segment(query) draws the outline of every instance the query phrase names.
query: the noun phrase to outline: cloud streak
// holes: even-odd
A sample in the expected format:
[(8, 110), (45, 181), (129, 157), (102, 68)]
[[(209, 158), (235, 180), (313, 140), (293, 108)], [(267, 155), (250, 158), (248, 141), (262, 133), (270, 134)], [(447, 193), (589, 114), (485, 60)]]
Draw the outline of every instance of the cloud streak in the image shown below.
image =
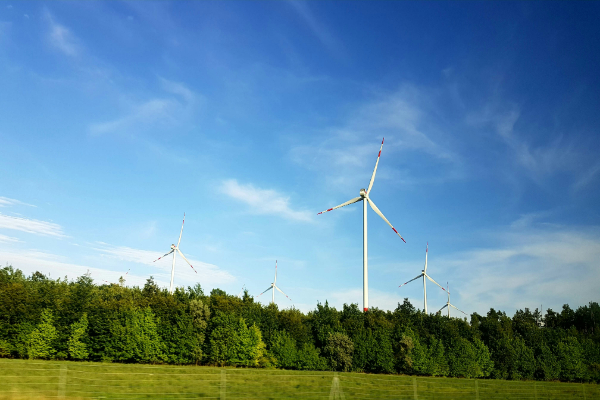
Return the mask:
[(233, 179), (223, 181), (220, 190), (223, 193), (232, 198), (247, 204), (252, 212), (256, 214), (281, 216), (286, 219), (305, 222), (313, 222), (312, 214), (308, 211), (301, 211), (292, 209), (290, 205), (290, 198), (285, 196), (274, 190), (268, 189), (261, 189), (249, 184), (240, 184)]
[(31, 207), (35, 207), (37, 206), (33, 205), (19, 201), (19, 200), (9, 198), (0, 196), (0, 207), (6, 207), (11, 206), (22, 205)]
[(37, 235), (58, 237), (60, 238), (65, 237), (61, 226), (55, 223), (37, 220), (9, 216), (0, 214), (0, 228), (16, 230)]
[(80, 51), (80, 46), (76, 38), (69, 29), (55, 21), (49, 10), (45, 9), (43, 15), (48, 25), (47, 39), (51, 46), (68, 56), (73, 57), (78, 55)]

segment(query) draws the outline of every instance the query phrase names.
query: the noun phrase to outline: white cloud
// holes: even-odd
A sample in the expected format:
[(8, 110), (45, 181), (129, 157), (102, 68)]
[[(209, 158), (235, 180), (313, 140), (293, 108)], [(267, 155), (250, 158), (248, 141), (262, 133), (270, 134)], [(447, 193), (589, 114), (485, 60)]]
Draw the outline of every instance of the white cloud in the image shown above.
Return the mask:
[[(59, 256), (34, 250), (12, 251), (0, 249), (0, 264), (5, 264), (12, 265), (15, 269), (19, 269), (28, 275), (38, 271), (52, 278), (61, 278), (66, 276), (72, 280), (89, 272), (97, 284), (101, 284), (105, 281), (112, 282), (118, 282), (119, 277), (124, 276), (126, 271), (114, 271), (69, 263), (64, 257)], [(126, 284), (130, 285), (143, 286), (148, 276), (142, 276), (136, 275), (130, 272), (126, 277)], [(162, 281), (157, 282), (165, 288), (168, 281)]]
[(231, 179), (222, 182), (221, 192), (235, 199), (243, 202), (250, 206), (250, 208), (253, 213), (265, 215), (276, 215), (287, 219), (301, 221), (310, 222), (314, 219), (309, 211), (300, 211), (292, 209), (290, 205), (290, 199), (274, 190), (257, 188), (250, 184), (242, 185), (237, 182), (237, 180)]
[(69, 56), (76, 56), (80, 52), (80, 48), (78, 41), (68, 28), (56, 22), (50, 12), (46, 9), (44, 12), (44, 18), (48, 24), (47, 41), (54, 47), (63, 53)]
[(13, 242), (11, 243), (21, 242), (19, 239), (12, 237), (7, 236), (0, 234), (0, 243), (6, 243)]
[(0, 214), (0, 228), (16, 230), (45, 236), (65, 237), (61, 226), (55, 223), (31, 219), (15, 217)]
[(18, 200), (0, 196), (0, 207), (13, 206), (18, 205), (22, 205), (32, 207), (37, 207), (34, 205), (28, 204), (20, 201)]
[[(150, 266), (153, 268), (148, 270), (148, 275), (153, 275), (166, 282), (170, 282), (170, 277), (172, 261), (172, 255), (156, 262), (152, 262), (165, 254), (163, 253), (138, 249), (122, 246), (115, 246), (100, 242), (95, 249), (108, 257), (128, 262), (133, 262)], [(178, 254), (176, 260), (175, 281), (178, 285), (184, 282), (191, 285), (199, 280), (203, 286), (220, 284), (234, 281), (235, 279), (231, 274), (221, 269), (215, 265), (196, 260), (190, 257), (184, 251), (184, 253), (197, 272), (195, 273)], [(158, 273), (152, 273), (152, 270), (158, 270)]]
[(459, 298), (452, 296), (457, 306), (467, 312), (477, 311), (485, 314), (490, 307), (504, 310), (510, 313), (519, 308), (534, 308), (543, 303), (547, 307), (560, 308), (562, 304), (581, 305), (597, 300), (597, 282), (600, 282), (600, 233), (595, 230), (583, 230), (567, 229), (554, 226), (543, 229), (529, 228), (523, 231), (513, 229), (499, 233), (499, 246), (473, 250), (440, 257), (437, 264), (443, 266), (445, 274), (452, 276), (451, 287), (455, 287)]

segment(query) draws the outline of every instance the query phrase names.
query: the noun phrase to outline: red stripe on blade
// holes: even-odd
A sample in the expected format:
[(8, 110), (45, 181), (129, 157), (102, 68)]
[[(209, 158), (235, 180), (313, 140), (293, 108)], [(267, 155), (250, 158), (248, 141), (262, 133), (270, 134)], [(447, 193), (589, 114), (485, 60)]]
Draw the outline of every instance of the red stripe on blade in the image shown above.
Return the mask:
[(405, 244), (406, 242), (401, 236), (401, 240), (402, 239)]
[(379, 158), (381, 154), (381, 150), (378, 155), (378, 159)]

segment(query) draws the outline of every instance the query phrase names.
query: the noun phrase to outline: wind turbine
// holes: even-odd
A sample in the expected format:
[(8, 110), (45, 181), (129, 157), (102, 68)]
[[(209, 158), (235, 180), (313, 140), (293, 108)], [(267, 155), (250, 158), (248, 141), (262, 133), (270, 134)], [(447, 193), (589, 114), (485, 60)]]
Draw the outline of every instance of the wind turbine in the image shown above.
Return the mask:
[(182, 258), (188, 263), (193, 270), (197, 273), (197, 272), (179, 249), (179, 245), (181, 240), (185, 219), (185, 212), (184, 214), (182, 225), (179, 238), (177, 245), (173, 244), (171, 246), (171, 251), (165, 254), (154, 261), (155, 262), (163, 258), (172, 253), (173, 253), (172, 269), (171, 273), (170, 290), (170, 294), (173, 294), (173, 287), (174, 273), (176, 254), (179, 253)]
[(241, 290), (237, 296), (238, 298), (242, 298), (242, 296), (241, 296), (245, 289), (245, 284), (244, 284)]
[(413, 281), (422, 277), (423, 278), (424, 298), (424, 309), (426, 315), (428, 311), (427, 306), (426, 278), (427, 279), (439, 286), (442, 290), (446, 291), (446, 289), (445, 289), (434, 280), (427, 274), (427, 260), (428, 248), (428, 244), (427, 242), (426, 253), (425, 264), (424, 268), (421, 273), (416, 277), (406, 282), (399, 286), (400, 287), (401, 287)]
[(381, 212), (369, 196), (371, 190), (373, 185), (380, 157), (384, 141), (383, 139), (372, 176), (369, 184), (368, 189), (360, 189), (360, 196), (352, 199), (342, 204), (319, 213), (317, 215), (351, 204), (361, 201), (363, 201), (363, 308), (365, 312), (368, 311), (368, 260), (367, 237), (367, 202), (371, 207), (393, 230), (406, 244), (406, 242), (398, 232)]
[[(125, 283), (125, 279), (122, 275), (119, 280), (119, 284), (121, 284), (121, 278)], [(103, 282), (113, 285), (111, 284), (114, 284), (114, 282), (110, 282), (106, 280), (103, 280)], [(124, 276), (126, 277), (128, 274), (130, 270), (130, 267)]]
[(273, 290), (272, 295), (272, 303), (274, 303), (274, 294), (275, 290), (273, 289), (276, 289), (286, 296), (291, 302), (291, 300), (280, 288), (276, 286), (277, 272), (277, 259), (276, 261), (275, 276), (274, 281), (275, 282), (271, 283), (270, 287), (264, 291), (260, 294), (255, 297), (259, 297), (266, 292), (270, 290)]
[(444, 308), (447, 308), (448, 314), (448, 318), (450, 318), (450, 307), (452, 307), (466, 315), (468, 315), (468, 314), (461, 310), (457, 308), (457, 307), (450, 303), (450, 293), (448, 287), (448, 281), (447, 284), (447, 290), (446, 290), (448, 298), (446, 305), (445, 305), (437, 312), (441, 312)]

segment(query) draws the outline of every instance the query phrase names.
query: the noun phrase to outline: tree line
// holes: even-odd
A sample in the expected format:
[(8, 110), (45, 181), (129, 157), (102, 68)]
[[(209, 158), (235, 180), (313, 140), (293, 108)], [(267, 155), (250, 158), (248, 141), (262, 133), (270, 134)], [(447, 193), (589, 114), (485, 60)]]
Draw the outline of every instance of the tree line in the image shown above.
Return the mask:
[(574, 311), (566, 304), (559, 313), (549, 309), (544, 316), (537, 310), (518, 310), (512, 318), (492, 308), (485, 316), (473, 313), (470, 320), (423, 314), (406, 299), (391, 312), (373, 308), (364, 314), (356, 304), (344, 305), (341, 310), (318, 302), (314, 310), (305, 314), (294, 308), (279, 310), (276, 304), (260, 305), (246, 291), (241, 299), (216, 288), (206, 295), (199, 284), (185, 289), (179, 288), (171, 295), (150, 277), (143, 287), (125, 287), (122, 283), (96, 285), (88, 274), (74, 280), (52, 279), (38, 272), (26, 277), (20, 270), (8, 266), (0, 270), (0, 357), (133, 363), (151, 363), (257, 367), (305, 370), (327, 370), (454, 377), (587, 382), (600, 382), (600, 306), (595, 301)]

